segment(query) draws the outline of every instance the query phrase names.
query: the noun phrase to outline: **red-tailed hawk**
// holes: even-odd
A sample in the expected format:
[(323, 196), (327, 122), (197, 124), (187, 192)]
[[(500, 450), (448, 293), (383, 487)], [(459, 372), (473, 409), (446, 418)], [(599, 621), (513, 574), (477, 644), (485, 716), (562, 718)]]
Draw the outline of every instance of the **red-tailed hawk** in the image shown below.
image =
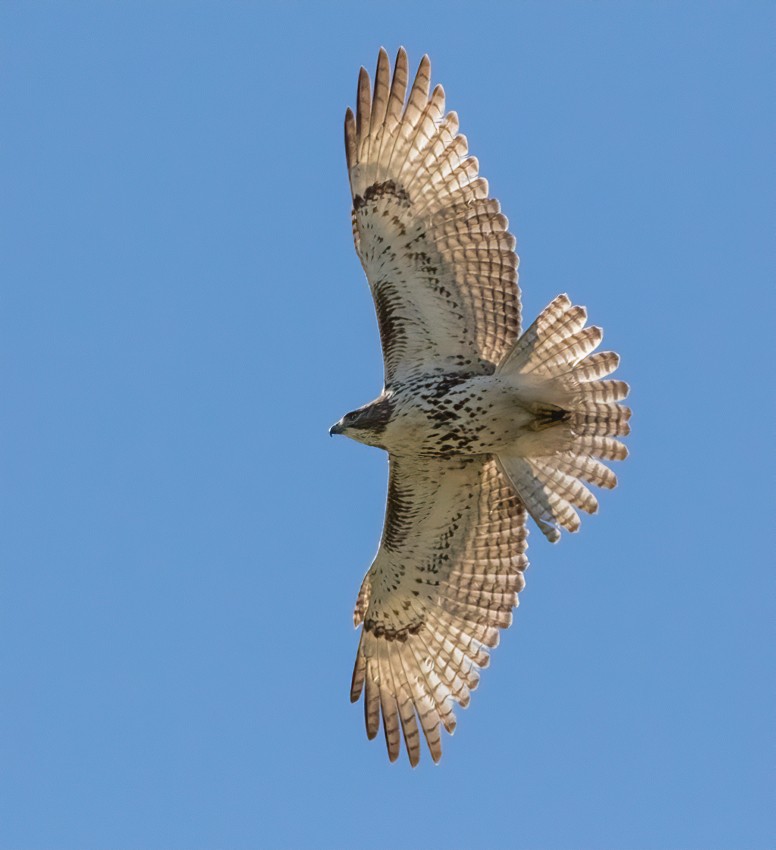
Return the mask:
[(585, 327), (586, 311), (560, 294), (521, 336), (515, 241), (498, 201), (490, 197), (453, 112), (446, 113), (442, 86), (430, 90), (430, 62), (424, 56), (407, 98), (407, 56), (400, 48), (392, 77), (387, 53), (380, 51), (373, 92), (367, 71), (360, 69), (356, 115), (346, 110), (345, 143), (353, 206), (353, 237), (374, 298), (384, 357), (384, 389), (376, 400), (345, 416), (330, 431), (389, 451), (390, 469), (386, 515), (379, 551), (361, 586), (353, 618), (362, 628), (350, 695), (355, 702), (363, 692), (368, 738), (377, 735), (381, 716), (390, 760), (398, 758), (402, 736), (413, 767), (419, 761), (421, 732), (435, 762), (441, 757), (441, 725), (450, 733), (455, 728), (454, 703), (465, 707), (503, 627), (509, 627), (526, 566), (526, 511), (551, 542), (580, 526), (577, 508), (593, 514), (598, 502), (586, 483), (612, 489), (617, 478), (601, 461), (625, 459), (627, 449), (616, 437), (627, 434), (630, 411), (619, 403), (629, 392), (625, 382), (605, 379), (620, 362), (615, 352), (593, 353), (603, 338), (600, 327)]

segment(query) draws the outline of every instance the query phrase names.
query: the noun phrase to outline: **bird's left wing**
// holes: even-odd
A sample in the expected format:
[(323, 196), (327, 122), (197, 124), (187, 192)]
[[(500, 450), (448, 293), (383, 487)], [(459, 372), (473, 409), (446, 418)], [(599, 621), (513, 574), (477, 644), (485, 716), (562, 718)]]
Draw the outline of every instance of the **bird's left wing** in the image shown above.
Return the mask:
[(488, 196), (488, 182), (478, 175), (478, 160), (468, 155), (466, 136), (459, 134), (457, 113), (445, 113), (445, 93), (439, 84), (430, 92), (430, 63), (424, 56), (408, 96), (407, 54), (400, 48), (392, 78), (386, 51), (380, 50), (373, 93), (367, 72), (361, 68), (356, 115), (347, 109), (345, 127), (347, 163), (353, 200), (353, 228), (356, 247), (369, 282), (375, 304), (382, 343), (386, 383), (431, 371), (489, 373), (516, 340), (521, 326), (515, 242), (497, 200)]
[(365, 690), (365, 717), (368, 737), (376, 736), (381, 715), (390, 760), (398, 758), (402, 735), (413, 767), (420, 758), (420, 734), (421, 730), (435, 762), (441, 757), (440, 725), (452, 733), (455, 723), (453, 704), (467, 705), (481, 668), (488, 664), (488, 649), (497, 645), (499, 630), (511, 624), (512, 610), (524, 585), (523, 572), (527, 565), (525, 510), (494, 458), (409, 461), (391, 454), (386, 516), (380, 549), (363, 582), (354, 617), (356, 625), (363, 624), (351, 690), (352, 702)]

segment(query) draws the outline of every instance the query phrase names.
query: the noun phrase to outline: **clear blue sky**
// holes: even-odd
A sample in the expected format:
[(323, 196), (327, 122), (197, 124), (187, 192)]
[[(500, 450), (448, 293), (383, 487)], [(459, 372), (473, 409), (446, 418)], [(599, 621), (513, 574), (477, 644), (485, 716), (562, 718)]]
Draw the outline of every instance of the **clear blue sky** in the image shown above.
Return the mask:
[[(445, 4), (53, 3), (4, 2), (0, 8), (0, 268), (0, 847), (48, 850), (272, 848), (545, 848), (573, 850), (757, 850), (774, 846), (774, 356), (776, 7), (771, 3), (563, 3)], [(373, 67), (380, 44), (393, 54), (402, 43), (414, 66), (425, 51), (518, 238), (526, 319), (562, 290), (587, 307), (623, 360), (621, 375), (632, 383), (633, 433), (619, 485), (577, 535), (554, 547), (532, 533), (528, 584), (515, 618), (439, 766), (388, 765), (382, 740), (366, 741), (361, 710), (347, 701), (356, 641), (350, 618), (360, 580), (378, 544), (387, 483), (383, 454), (326, 433), (330, 423), (380, 392), (382, 370), (372, 302), (352, 246), (341, 125), (361, 63)]]

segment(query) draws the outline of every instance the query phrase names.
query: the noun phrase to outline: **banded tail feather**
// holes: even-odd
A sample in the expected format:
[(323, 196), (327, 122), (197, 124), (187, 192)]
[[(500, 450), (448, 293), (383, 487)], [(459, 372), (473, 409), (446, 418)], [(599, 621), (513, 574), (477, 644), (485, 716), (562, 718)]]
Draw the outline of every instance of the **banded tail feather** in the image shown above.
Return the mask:
[(624, 459), (628, 449), (616, 438), (629, 433), (630, 409), (618, 403), (627, 397), (629, 386), (621, 380), (603, 380), (619, 366), (619, 356), (613, 352), (594, 353), (603, 338), (603, 331), (595, 326), (585, 326), (587, 315), (585, 308), (573, 305), (564, 293), (553, 300), (519, 339), (497, 368), (498, 374), (511, 380), (525, 392), (545, 401), (536, 405), (537, 431), (520, 439), (508, 450), (499, 454), (500, 465), (544, 535), (553, 543), (560, 538), (560, 527), (574, 533), (580, 526), (579, 509), (591, 514), (597, 512), (598, 502), (586, 483), (609, 489), (616, 486), (616, 475), (600, 461)]

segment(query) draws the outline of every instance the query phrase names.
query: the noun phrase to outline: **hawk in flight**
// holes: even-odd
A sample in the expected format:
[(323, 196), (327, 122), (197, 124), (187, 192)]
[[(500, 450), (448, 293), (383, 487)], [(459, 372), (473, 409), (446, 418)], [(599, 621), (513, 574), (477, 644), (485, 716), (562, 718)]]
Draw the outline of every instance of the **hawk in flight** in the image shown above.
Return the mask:
[(377, 735), (381, 717), (390, 761), (397, 759), (403, 737), (411, 765), (419, 763), (422, 734), (435, 762), (441, 758), (441, 728), (452, 734), (455, 726), (454, 705), (466, 706), (503, 628), (509, 627), (526, 568), (526, 513), (551, 542), (580, 525), (577, 509), (594, 514), (599, 503), (587, 485), (614, 488), (617, 478), (602, 461), (622, 460), (628, 452), (618, 437), (628, 433), (629, 409), (618, 403), (629, 393), (627, 383), (604, 378), (618, 368), (618, 354), (595, 351), (602, 339), (602, 329), (586, 324), (586, 310), (559, 294), (522, 335), (514, 237), (466, 145), (455, 111), (446, 113), (443, 87), (430, 88), (430, 62), (424, 56), (408, 93), (407, 55), (400, 48), (392, 74), (386, 51), (380, 49), (373, 91), (365, 69), (359, 75), (356, 113), (346, 110), (345, 144), (352, 199), (353, 238), (374, 298), (384, 359), (384, 388), (376, 400), (342, 417), (330, 431), (388, 451), (390, 464), (386, 514), (379, 550), (362, 583), (354, 614), (355, 626), (362, 625), (351, 689), (352, 702), (363, 694), (368, 738)]

